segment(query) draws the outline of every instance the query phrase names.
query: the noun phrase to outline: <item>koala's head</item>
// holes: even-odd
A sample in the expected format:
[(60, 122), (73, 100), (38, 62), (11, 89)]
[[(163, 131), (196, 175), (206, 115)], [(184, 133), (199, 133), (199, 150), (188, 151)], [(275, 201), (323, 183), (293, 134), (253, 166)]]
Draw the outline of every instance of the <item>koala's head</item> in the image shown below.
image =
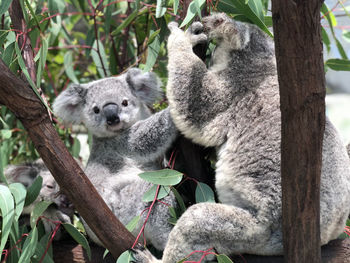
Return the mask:
[(202, 19), (202, 23), (204, 27), (204, 32), (208, 35), (209, 39), (220, 39), (224, 36), (225, 32), (225, 23), (229, 23), (232, 21), (231, 20), (226, 14), (222, 13), (214, 13), (213, 15), (207, 16)]
[(53, 202), (57, 207), (60, 210), (67, 214), (70, 214), (74, 212), (73, 207), (66, 196), (60, 193), (60, 189), (59, 186), (50, 172), (45, 165), (43, 161), (40, 159), (35, 162), (18, 165), (11, 165), (5, 170), (5, 174), (9, 181), (10, 182), (15, 182), (22, 183), (26, 188), (30, 187), (33, 183), (37, 176), (41, 176), (43, 180), (41, 189), (38, 197), (36, 201), (46, 201)]
[(161, 82), (154, 73), (142, 73), (140, 69), (133, 68), (126, 73), (118, 77), (111, 77), (95, 81), (85, 84), (71, 86), (60, 94), (56, 99), (53, 105), (53, 108), (56, 115), (66, 122), (76, 124), (83, 123), (91, 133), (98, 137), (111, 137), (115, 136), (122, 130), (128, 128), (138, 121), (146, 118), (150, 116), (150, 112), (148, 108), (161, 96)]

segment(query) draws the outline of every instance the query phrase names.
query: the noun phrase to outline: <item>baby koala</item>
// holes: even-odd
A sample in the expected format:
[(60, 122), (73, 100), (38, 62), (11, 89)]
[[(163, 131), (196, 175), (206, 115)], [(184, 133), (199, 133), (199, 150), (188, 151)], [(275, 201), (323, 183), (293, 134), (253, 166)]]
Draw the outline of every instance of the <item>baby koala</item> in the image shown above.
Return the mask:
[[(63, 223), (70, 223), (74, 212), (73, 206), (65, 195), (60, 192), (60, 188), (52, 175), (45, 165), (41, 158), (36, 161), (31, 163), (27, 163), (19, 165), (9, 165), (4, 173), (9, 183), (22, 183), (26, 188), (30, 187), (38, 176), (41, 176), (43, 180), (41, 189), (39, 195), (35, 201), (28, 206), (24, 207), (22, 214), (25, 215), (30, 215), (34, 208), (35, 204), (41, 201), (45, 201), (54, 202), (41, 214), (48, 219), (43, 218), (42, 221), (46, 232), (49, 233), (56, 227), (56, 224), (50, 221), (60, 221)], [(56, 241), (61, 238), (61, 233), (59, 230), (55, 236)]]
[[(133, 68), (126, 73), (117, 77), (111, 77), (84, 84), (71, 86), (57, 97), (53, 105), (54, 113), (65, 122), (78, 124), (82, 122), (93, 136), (91, 152), (85, 171), (90, 180), (111, 210), (124, 225), (128, 223), (136, 216), (141, 215), (138, 225), (133, 232), (134, 236), (140, 231), (150, 203), (142, 202), (143, 194), (152, 186), (137, 175), (145, 171), (159, 170), (165, 153), (177, 136), (177, 131), (170, 117), (169, 109), (167, 109), (152, 115), (149, 108), (161, 94), (161, 83), (154, 73), (142, 73), (140, 69)], [(155, 203), (145, 229), (145, 237), (155, 248), (163, 250), (172, 226), (168, 222), (170, 216), (167, 204)], [(175, 206), (175, 196), (169, 195), (163, 201), (170, 206)], [(87, 227), (88, 234), (96, 243), (101, 244), (92, 231)]]
[[(217, 156), (215, 186), (220, 203), (202, 203), (196, 204), (187, 209), (171, 232), (161, 262), (168, 263), (177, 262), (193, 252), (213, 249), (218, 253), (232, 255), (245, 253), (263, 255), (279, 255), (283, 254), (282, 229), (281, 177), (280, 165), (281, 121), (279, 89), (273, 41), (255, 25), (235, 21), (223, 14), (217, 14), (203, 18), (203, 24), (196, 22), (185, 33), (174, 23), (169, 23), (170, 35), (168, 41), (168, 77), (167, 94), (171, 115), (175, 124), (182, 134), (193, 141), (207, 147), (216, 147)], [(322, 245), (339, 236), (343, 230), (350, 211), (350, 161), (346, 149), (333, 125), (327, 118), (323, 143), (320, 200), (320, 225)], [(193, 46), (208, 39), (216, 39), (216, 48), (212, 55), (212, 62), (209, 68), (193, 53)], [(135, 254), (135, 261), (139, 263), (159, 262), (145, 250), (138, 250)], [(202, 254), (196, 252), (187, 260), (198, 261)]]

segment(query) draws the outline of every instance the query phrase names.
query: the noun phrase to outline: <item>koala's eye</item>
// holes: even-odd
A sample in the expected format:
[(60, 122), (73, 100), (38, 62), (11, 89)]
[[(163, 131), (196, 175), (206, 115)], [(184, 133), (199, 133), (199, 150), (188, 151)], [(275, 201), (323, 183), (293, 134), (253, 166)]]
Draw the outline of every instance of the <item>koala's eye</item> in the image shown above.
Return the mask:
[(128, 99), (127, 101), (126, 99), (122, 101), (122, 105), (126, 107), (127, 105), (128, 107)]
[(47, 188), (52, 189), (55, 187), (52, 185), (46, 185)]
[(223, 24), (223, 19), (220, 18), (220, 19), (215, 20), (214, 25), (215, 26), (219, 26), (222, 22)]
[(97, 114), (101, 111), (100, 110), (97, 106), (94, 106), (93, 109), (94, 113)]

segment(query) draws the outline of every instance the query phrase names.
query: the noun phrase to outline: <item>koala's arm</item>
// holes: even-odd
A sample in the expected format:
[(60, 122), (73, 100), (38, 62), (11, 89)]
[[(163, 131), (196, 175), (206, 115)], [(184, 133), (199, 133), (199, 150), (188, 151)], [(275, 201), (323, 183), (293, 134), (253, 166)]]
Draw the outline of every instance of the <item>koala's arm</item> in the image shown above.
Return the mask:
[(214, 146), (219, 145), (224, 142), (226, 135), (226, 130), (228, 118), (226, 118), (226, 112), (232, 103), (234, 93), (232, 89), (227, 89), (226, 80), (213, 71), (207, 69), (206, 65), (196, 56), (192, 50), (192, 45), (202, 38), (206, 37), (204, 34), (196, 35), (191, 34), (191, 31), (184, 32), (178, 28), (170, 25), (171, 33), (168, 42), (168, 55), (169, 53), (167, 96), (173, 119), (178, 129), (187, 137), (204, 146)]
[(123, 154), (124, 154), (133, 158), (139, 159), (142, 161), (152, 161), (160, 157), (165, 154), (165, 152), (171, 145), (174, 141), (178, 133), (176, 128), (170, 116), (169, 109), (166, 109), (152, 115), (148, 118), (144, 120), (139, 121), (132, 126), (128, 131), (124, 138), (126, 145), (122, 148)]

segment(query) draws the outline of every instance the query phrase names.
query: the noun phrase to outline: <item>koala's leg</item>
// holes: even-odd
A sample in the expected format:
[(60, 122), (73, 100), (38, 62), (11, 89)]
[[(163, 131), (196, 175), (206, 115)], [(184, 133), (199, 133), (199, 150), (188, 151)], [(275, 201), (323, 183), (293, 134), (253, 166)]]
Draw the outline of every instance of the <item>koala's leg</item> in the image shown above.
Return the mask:
[[(163, 254), (162, 263), (172, 263), (177, 262), (189, 255), (195, 251), (205, 251), (210, 250), (215, 253), (230, 255), (253, 252), (260, 252), (267, 255), (269, 251), (264, 251), (264, 247), (271, 242), (271, 232), (268, 225), (262, 223), (246, 210), (235, 207), (222, 204), (208, 203), (201, 203), (192, 206), (183, 214), (170, 234), (168, 242)], [(148, 252), (142, 251), (138, 251), (135, 256), (137, 263), (143, 263), (158, 262), (150, 259)], [(198, 261), (204, 253), (194, 253), (186, 260)], [(205, 259), (212, 260), (212, 255)]]
[(224, 142), (227, 131), (227, 123), (228, 119), (225, 113), (232, 103), (232, 99), (234, 95), (232, 89), (228, 88), (225, 79), (208, 70), (205, 64), (193, 53), (192, 46), (206, 38), (204, 34), (198, 33), (199, 24), (195, 23), (186, 33), (177, 27), (173, 22), (168, 25), (171, 32), (168, 41), (168, 52), (169, 56), (168, 67), (168, 76), (167, 95), (169, 102), (171, 115), (178, 129), (187, 137), (200, 144), (207, 146), (214, 146), (219, 145)]

